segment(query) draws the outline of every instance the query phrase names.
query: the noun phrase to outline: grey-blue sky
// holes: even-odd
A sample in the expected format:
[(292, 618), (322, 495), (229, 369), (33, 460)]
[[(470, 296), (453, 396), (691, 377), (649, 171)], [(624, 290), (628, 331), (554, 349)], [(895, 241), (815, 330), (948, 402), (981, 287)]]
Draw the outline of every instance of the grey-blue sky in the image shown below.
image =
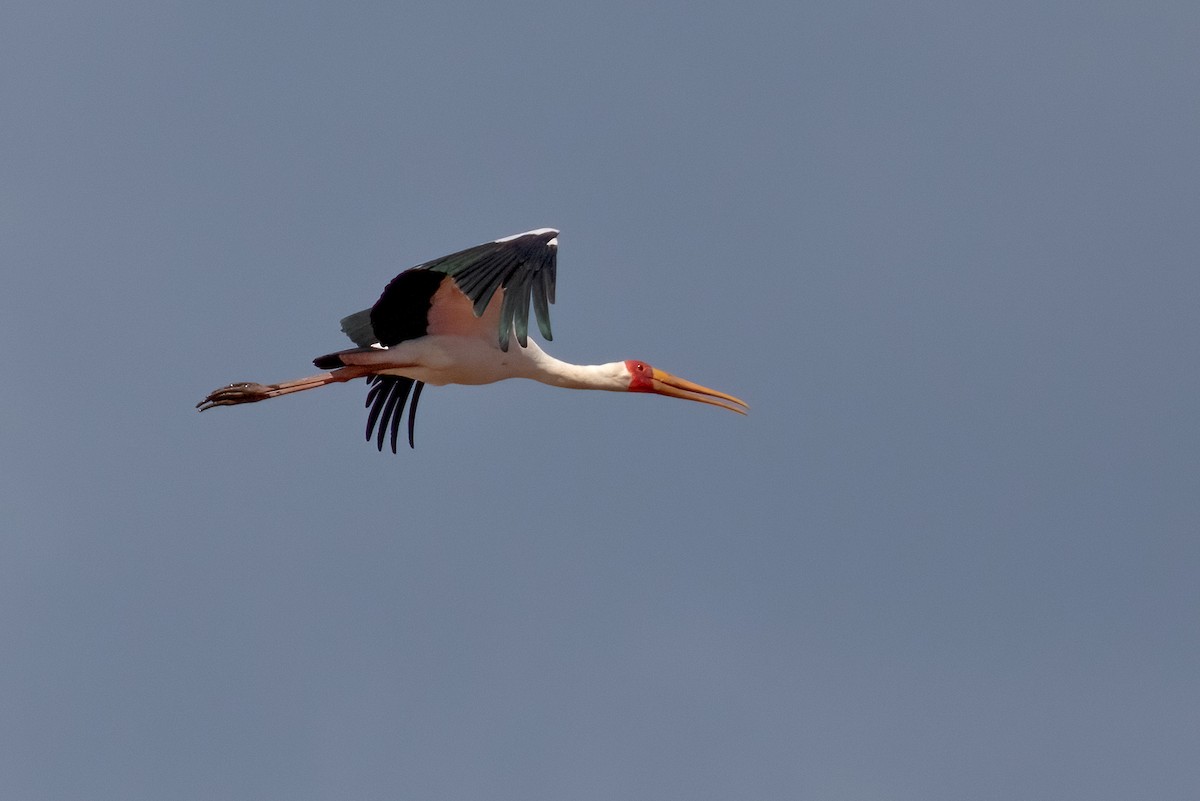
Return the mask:
[[(0, 325), (10, 378), (0, 383), (4, 536), (0, 541), (0, 784), (17, 798), (880, 798), (1195, 798), (1200, 494), (1197, 354), (1200, 16), (1193, 4), (891, 3), (589, 4), (85, 4), (16, 2), (1, 11)], [(700, 406), (514, 384), (427, 392), (415, 452), (381, 456), (364, 443), (361, 385), (197, 416), (190, 405), (221, 381), (303, 376), (310, 358), (340, 345), (337, 318), (370, 303), (395, 271), (462, 246), (541, 225), (563, 229), (554, 354), (577, 362), (637, 357), (750, 400), (747, 420)]]

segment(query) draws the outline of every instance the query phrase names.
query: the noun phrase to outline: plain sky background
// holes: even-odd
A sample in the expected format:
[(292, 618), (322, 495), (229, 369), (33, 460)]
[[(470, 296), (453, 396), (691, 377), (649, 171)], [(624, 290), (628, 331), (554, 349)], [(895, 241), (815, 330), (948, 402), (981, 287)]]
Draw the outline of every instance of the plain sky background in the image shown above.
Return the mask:
[[(1076, 800), (1200, 799), (1200, 4), (1181, 2), (72, 3), (16, 0), (0, 9), (0, 677), (0, 795), (7, 799), (593, 799)], [(338, 318), (369, 305), (400, 269), (469, 245), (545, 225), (562, 229), (552, 354), (581, 363), (637, 358), (750, 401), (750, 417), (662, 398), (560, 391), (528, 382), (425, 392), (414, 451), (380, 454), (364, 441), (363, 382), (197, 416), (192, 406), (218, 384), (309, 375), (312, 357), (344, 346)]]

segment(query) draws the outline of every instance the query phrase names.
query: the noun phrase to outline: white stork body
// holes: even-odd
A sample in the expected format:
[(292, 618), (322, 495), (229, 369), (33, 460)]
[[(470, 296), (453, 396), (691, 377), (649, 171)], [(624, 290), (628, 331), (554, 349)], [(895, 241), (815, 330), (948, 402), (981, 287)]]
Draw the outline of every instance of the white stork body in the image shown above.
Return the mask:
[[(524, 346), (502, 350), (496, 337), (505, 290), (498, 289), (481, 317), (474, 316), (471, 301), (452, 280), (443, 280), (431, 301), (427, 317), (427, 335), (416, 339), (403, 341), (388, 348), (373, 348), (368, 352), (345, 351), (340, 356), (346, 365), (375, 367), (380, 374), (408, 377), (436, 386), (452, 384), (483, 385), (511, 378), (526, 378), (561, 387), (623, 390), (626, 386), (616, 378), (616, 365), (581, 366), (560, 361), (547, 354), (530, 338)], [(594, 385), (598, 379), (603, 385)]]
[(347, 366), (372, 368), (371, 373), (411, 378), (434, 386), (444, 386), (449, 384), (482, 385), (513, 378), (524, 378), (563, 388), (620, 391), (627, 389), (628, 376), (622, 380), (619, 374), (625, 367), (620, 363), (597, 365), (576, 365), (558, 360), (546, 353), (532, 339), (524, 346), (502, 351), (491, 342), (469, 336), (440, 334), (428, 336), (384, 349), (349, 352), (340, 357)]
[[(197, 405), (200, 410), (257, 401), (363, 377), (373, 385), (368, 396), (368, 441), (378, 421), (378, 447), (382, 450), (385, 432), (390, 426), (392, 451), (396, 450), (398, 425), (411, 390), (413, 399), (409, 410), (409, 441), (412, 446), (416, 407), (423, 385), (481, 385), (511, 378), (525, 378), (564, 388), (658, 393), (707, 403), (744, 414), (747, 405), (735, 397), (688, 382), (634, 360), (597, 365), (575, 365), (553, 358), (527, 337), (529, 305), (532, 301), (543, 336), (551, 338), (547, 305), (553, 302), (558, 231), (540, 229), (487, 243), (415, 267), (395, 277), (373, 308), (343, 318), (342, 329), (359, 347), (318, 357), (314, 363), (330, 372), (278, 384), (238, 383), (217, 389)], [(519, 346), (510, 348), (510, 338), (515, 334)]]

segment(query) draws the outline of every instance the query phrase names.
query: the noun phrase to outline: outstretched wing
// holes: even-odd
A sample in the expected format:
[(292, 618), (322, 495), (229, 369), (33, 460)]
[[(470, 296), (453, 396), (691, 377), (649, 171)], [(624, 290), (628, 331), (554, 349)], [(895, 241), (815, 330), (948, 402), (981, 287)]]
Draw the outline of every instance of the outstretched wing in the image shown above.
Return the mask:
[[(416, 318), (427, 316), (430, 302), (437, 288), (432, 275), (448, 276), (471, 302), (475, 317), (481, 317), (498, 290), (503, 290), (497, 339), (501, 349), (507, 351), (511, 334), (514, 330), (522, 348), (527, 344), (530, 303), (534, 308), (539, 330), (548, 341), (552, 339), (548, 306), (555, 301), (557, 230), (538, 229), (480, 245), (421, 264), (397, 276), (386, 288), (369, 314), (370, 328), (378, 343), (388, 346), (412, 337)], [(352, 329), (357, 325), (360, 330), (362, 321), (353, 315), (343, 321), (343, 329), (357, 342)]]

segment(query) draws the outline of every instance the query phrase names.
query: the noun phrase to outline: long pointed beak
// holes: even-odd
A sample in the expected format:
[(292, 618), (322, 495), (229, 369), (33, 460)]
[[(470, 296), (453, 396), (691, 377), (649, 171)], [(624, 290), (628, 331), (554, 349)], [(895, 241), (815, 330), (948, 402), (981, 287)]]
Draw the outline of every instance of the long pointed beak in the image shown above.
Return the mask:
[(651, 390), (659, 394), (700, 402), (720, 407), (743, 415), (747, 414), (748, 404), (734, 396), (708, 388), (675, 376), (659, 369), (652, 369)]

